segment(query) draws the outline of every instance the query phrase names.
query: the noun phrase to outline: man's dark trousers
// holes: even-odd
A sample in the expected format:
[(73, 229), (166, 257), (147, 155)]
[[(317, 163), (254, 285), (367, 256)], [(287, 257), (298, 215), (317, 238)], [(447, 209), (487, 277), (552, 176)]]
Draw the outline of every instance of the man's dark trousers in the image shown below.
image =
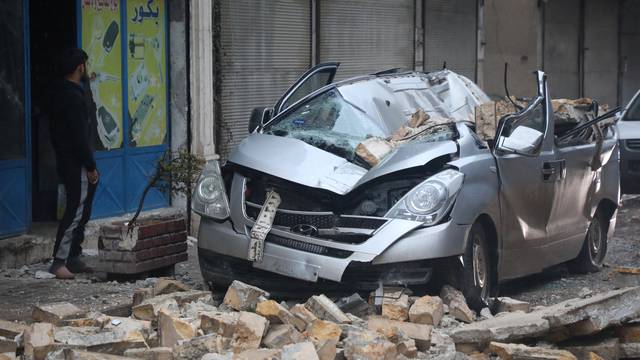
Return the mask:
[(90, 219), (93, 199), (96, 190), (97, 184), (89, 184), (87, 177), (87, 173), (83, 166), (74, 159), (59, 158), (57, 163), (58, 173), (60, 180), (64, 186), (66, 194), (66, 208), (62, 219), (59, 224), (53, 256), (56, 262), (62, 264), (68, 259), (74, 258), (80, 256), (82, 252), (81, 245), (84, 239), (84, 234), (85, 226)]

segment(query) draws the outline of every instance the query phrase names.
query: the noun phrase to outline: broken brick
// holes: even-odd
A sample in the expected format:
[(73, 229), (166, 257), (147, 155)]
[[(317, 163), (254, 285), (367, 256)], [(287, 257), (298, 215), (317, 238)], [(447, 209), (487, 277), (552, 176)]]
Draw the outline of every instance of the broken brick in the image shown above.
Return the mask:
[(255, 311), (257, 305), (262, 299), (266, 299), (269, 297), (269, 293), (259, 288), (244, 283), (236, 280), (235, 279), (229, 287), (222, 302), (234, 310), (241, 311)]
[(62, 320), (76, 318), (80, 318), (85, 317), (86, 311), (81, 309), (74, 305), (66, 302), (62, 302), (58, 303), (54, 303), (36, 306), (33, 307), (32, 314), (32, 319), (36, 322), (47, 322), (57, 326)]

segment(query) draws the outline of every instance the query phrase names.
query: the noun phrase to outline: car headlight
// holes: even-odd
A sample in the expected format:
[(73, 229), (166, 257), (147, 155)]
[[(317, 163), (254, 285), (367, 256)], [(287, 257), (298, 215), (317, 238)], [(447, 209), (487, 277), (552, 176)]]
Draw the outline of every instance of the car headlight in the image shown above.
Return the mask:
[(213, 161), (207, 163), (197, 184), (195, 189), (195, 193), (193, 197), (192, 206), (193, 211), (201, 215), (221, 220), (228, 218), (230, 214), (229, 204), (219, 166), (218, 161)]
[(404, 219), (423, 222), (426, 225), (433, 225), (439, 222), (451, 208), (456, 197), (462, 186), (464, 174), (456, 170), (448, 169), (432, 176), (412, 189), (399, 201), (389, 210), (385, 217)]

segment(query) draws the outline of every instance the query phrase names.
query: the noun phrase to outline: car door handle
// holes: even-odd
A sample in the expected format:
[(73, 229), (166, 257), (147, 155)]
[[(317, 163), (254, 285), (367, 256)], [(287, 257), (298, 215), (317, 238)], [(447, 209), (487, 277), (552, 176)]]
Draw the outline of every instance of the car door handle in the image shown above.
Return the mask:
[(558, 179), (563, 177), (565, 164), (565, 160), (558, 160), (556, 161), (552, 161), (544, 162), (541, 171), (543, 177), (543, 181), (554, 181)]

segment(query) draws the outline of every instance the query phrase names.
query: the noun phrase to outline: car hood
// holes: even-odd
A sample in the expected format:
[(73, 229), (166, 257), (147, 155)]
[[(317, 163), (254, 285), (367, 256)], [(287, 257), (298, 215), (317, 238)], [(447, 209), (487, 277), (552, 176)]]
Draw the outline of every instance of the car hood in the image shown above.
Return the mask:
[(362, 184), (385, 175), (398, 171), (427, 164), (431, 160), (441, 156), (457, 152), (457, 145), (454, 141), (424, 142), (416, 141), (394, 149), (381, 163), (368, 170), (349, 162), (343, 158), (310, 145), (297, 139), (264, 134), (254, 133), (242, 141), (229, 158), (229, 162), (252, 169), (302, 185), (327, 190), (340, 195), (346, 194)]

